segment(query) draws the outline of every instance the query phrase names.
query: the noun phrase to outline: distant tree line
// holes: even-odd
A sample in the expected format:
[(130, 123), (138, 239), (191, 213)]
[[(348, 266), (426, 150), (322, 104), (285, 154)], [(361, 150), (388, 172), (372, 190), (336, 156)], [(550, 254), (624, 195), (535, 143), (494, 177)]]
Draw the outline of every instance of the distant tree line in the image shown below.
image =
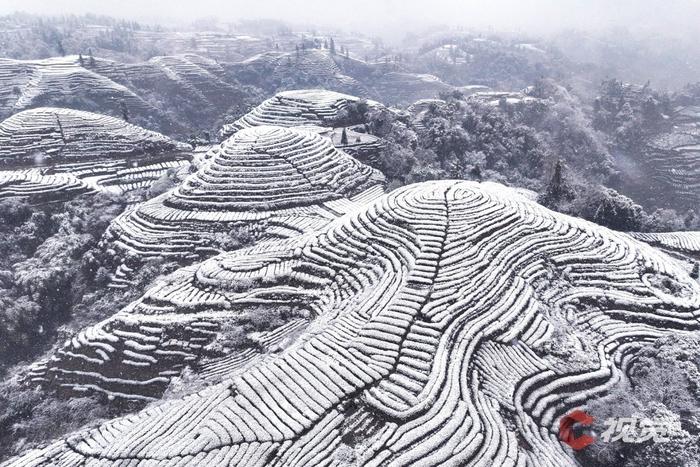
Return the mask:
[(581, 111), (582, 104), (565, 89), (550, 80), (539, 80), (528, 92), (534, 99), (512, 104), (502, 101), (496, 106), (466, 98), (458, 91), (441, 95), (443, 102), (431, 103), (417, 128), (412, 116), (383, 111), (368, 112), (368, 131), (382, 137), (386, 142), (376, 166), (386, 174), (391, 187), (432, 179), (446, 179), (489, 180), (534, 190), (544, 205), (558, 211), (584, 218), (620, 231), (662, 231), (695, 229), (700, 228), (700, 220), (693, 210), (681, 214), (671, 209), (658, 209), (650, 213), (627, 197), (612, 188), (618, 183), (618, 176), (603, 133), (596, 129), (588, 116)]

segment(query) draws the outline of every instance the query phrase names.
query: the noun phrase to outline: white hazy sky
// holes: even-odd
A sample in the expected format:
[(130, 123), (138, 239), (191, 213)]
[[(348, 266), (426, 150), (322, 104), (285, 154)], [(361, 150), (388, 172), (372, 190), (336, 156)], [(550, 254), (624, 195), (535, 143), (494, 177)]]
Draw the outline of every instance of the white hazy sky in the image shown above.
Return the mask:
[(592, 29), (626, 26), (636, 29), (686, 34), (697, 34), (700, 29), (700, 0), (419, 0), (348, 0), (342, 1), (316, 0), (129, 0), (0, 0), (0, 14), (21, 11), (46, 14), (95, 13), (155, 22), (188, 21), (201, 17), (216, 16), (224, 20), (270, 18), (363, 30), (369, 33), (406, 32), (413, 28), (441, 24), (535, 32), (548, 32), (571, 28)]

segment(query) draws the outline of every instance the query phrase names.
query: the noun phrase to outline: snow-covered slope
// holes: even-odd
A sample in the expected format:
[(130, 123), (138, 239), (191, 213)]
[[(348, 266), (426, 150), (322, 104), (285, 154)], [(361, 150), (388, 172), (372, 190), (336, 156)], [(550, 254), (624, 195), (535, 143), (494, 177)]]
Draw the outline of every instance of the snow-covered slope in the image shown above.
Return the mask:
[(114, 221), (107, 235), (117, 248), (146, 256), (169, 255), (180, 257), (208, 256), (219, 250), (214, 242), (219, 234), (227, 234), (234, 228), (246, 227), (255, 238), (287, 237), (312, 230), (382, 194), (383, 176), (377, 171), (358, 162), (333, 146), (330, 141), (314, 132), (291, 128), (260, 126), (240, 131), (212, 152), (212, 156), (199, 171), (189, 177), (177, 188), (156, 198), (121, 216)]
[(333, 55), (327, 50), (311, 49), (301, 49), (297, 52), (265, 52), (229, 66), (231, 72), (243, 83), (262, 87), (269, 91), (303, 87), (320, 87), (350, 94), (363, 96), (367, 94), (367, 87), (361, 83), (361, 76), (347, 75), (338, 63), (346, 60), (343, 56)]
[(685, 231), (683, 232), (645, 233), (631, 233), (633, 237), (663, 249), (669, 250), (700, 259), (700, 231)]
[[(673, 117), (674, 123), (670, 130), (659, 135), (647, 143), (642, 159), (643, 166), (658, 189), (653, 190), (658, 204), (662, 206), (675, 206), (695, 210), (700, 203), (700, 106), (689, 106), (677, 109)], [(642, 184), (648, 188), (648, 180)]]
[[(499, 184), (437, 181), (403, 187), (333, 222), (319, 232), (221, 255), (182, 271), (170, 282), (159, 285), (117, 317), (77, 336), (51, 365), (59, 368), (66, 361), (81, 361), (94, 371), (56, 373), (76, 384), (108, 386), (121, 383), (100, 373), (134, 365), (140, 378), (163, 369), (162, 364), (181, 350), (164, 346), (183, 341), (187, 352), (207, 343), (221, 322), (243, 320), (247, 311), (265, 309), (267, 318), (293, 309), (295, 317), (311, 320), (303, 334), (276, 353), (252, 358), (241, 368), (242, 351), (216, 366), (224, 381), (197, 394), (157, 406), (73, 436), (9, 462), (12, 467), (36, 465), (218, 465), (339, 465), (344, 461), (365, 465), (578, 465), (557, 437), (559, 417), (593, 397), (607, 392), (621, 379), (640, 345), (660, 336), (700, 331), (700, 286), (676, 261), (632, 237), (550, 211)], [(168, 329), (182, 330), (175, 338)]]
[(16, 170), (0, 171), (0, 199), (9, 198), (26, 198), (35, 200), (42, 199), (48, 201), (54, 201), (69, 198), (90, 191), (87, 183), (72, 173), (56, 173), (52, 171), (37, 169), (22, 169)]
[[(225, 125), (221, 131), (222, 137), (228, 137), (241, 129), (264, 125), (274, 125), (284, 127), (311, 127), (315, 126), (328, 127), (346, 126), (365, 122), (351, 121), (346, 109), (351, 104), (357, 104), (362, 100), (358, 97), (321, 89), (306, 89), (302, 90), (283, 91), (268, 99), (232, 124)], [(364, 101), (368, 108), (378, 108), (382, 105), (374, 101)]]
[(122, 103), (133, 114), (145, 114), (157, 112), (154, 108), (131, 90), (94, 70), (80, 64), (77, 56), (68, 56), (35, 61), (25, 61), (6, 59), (0, 59), (0, 116), (6, 117), (16, 112), (30, 108), (48, 105), (74, 107), (66, 104), (73, 103), (79, 108), (94, 111), (101, 107), (102, 113), (118, 114)]
[(175, 141), (158, 133), (145, 129), (110, 116), (64, 108), (41, 107), (20, 112), (4, 120), (0, 125), (0, 164), (15, 165), (45, 165), (51, 163), (123, 158), (190, 150), (189, 146)]
[(382, 102), (389, 104), (409, 104), (418, 100), (437, 98), (440, 92), (447, 92), (454, 88), (433, 75), (398, 71), (387, 71), (380, 74), (378, 78), (372, 81), (372, 89), (371, 94), (377, 98), (381, 97)]
[(66, 107), (120, 117), (126, 114), (133, 123), (170, 135), (187, 134), (194, 129), (209, 130), (224, 112), (250, 96), (225, 69), (213, 60), (191, 54), (157, 57), (142, 63), (124, 63), (98, 58), (71, 56), (32, 61), (0, 59), (0, 119), (25, 109), (43, 106)]
[(34, 201), (52, 201), (69, 198), (88, 191), (106, 191), (121, 192), (148, 186), (170, 169), (187, 164), (190, 146), (116, 118), (72, 109), (43, 107), (19, 112), (0, 123), (0, 168), (8, 168), (0, 171), (0, 199), (10, 197), (30, 198)]
[[(283, 127), (297, 127), (316, 132), (331, 139), (333, 145), (364, 162), (375, 160), (383, 145), (381, 139), (369, 134), (360, 128), (363, 132), (355, 131), (352, 126), (367, 123), (362, 111), (384, 109), (380, 103), (370, 100), (364, 100), (358, 97), (321, 89), (304, 89), (304, 90), (282, 91), (264, 102), (233, 123), (225, 125), (219, 133), (225, 139), (241, 129), (264, 125), (273, 125)], [(347, 142), (343, 141), (342, 134), (345, 128)], [(350, 105), (362, 110), (351, 110)]]

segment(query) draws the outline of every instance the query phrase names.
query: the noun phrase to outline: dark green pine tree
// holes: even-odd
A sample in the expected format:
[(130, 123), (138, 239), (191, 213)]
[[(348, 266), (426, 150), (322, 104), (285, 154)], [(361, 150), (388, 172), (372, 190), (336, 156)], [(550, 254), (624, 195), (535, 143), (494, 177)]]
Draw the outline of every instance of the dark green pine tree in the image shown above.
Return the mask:
[(56, 40), (56, 44), (58, 52), (61, 56), (65, 56), (66, 54), (64, 47), (62, 43), (62, 40), (58, 39)]
[(120, 107), (123, 119), (125, 120), (123, 121), (129, 122), (129, 116), (128, 109), (126, 104), (123, 100), (121, 101), (120, 102)]
[(341, 138), (341, 145), (347, 145), (348, 143), (348, 138), (347, 133), (345, 128), (342, 129)]
[(336, 51), (334, 39), (331, 37), (329, 42), (330, 52), (333, 55), (335, 55)]
[(547, 188), (547, 196), (549, 200), (555, 202), (560, 201), (564, 192), (562, 172), (562, 167), (561, 160), (558, 160), (555, 166), (553, 175)]
[(474, 179), (480, 182), (483, 181), (483, 177), (480, 166), (477, 164), (471, 169), (470, 174), (473, 178)]

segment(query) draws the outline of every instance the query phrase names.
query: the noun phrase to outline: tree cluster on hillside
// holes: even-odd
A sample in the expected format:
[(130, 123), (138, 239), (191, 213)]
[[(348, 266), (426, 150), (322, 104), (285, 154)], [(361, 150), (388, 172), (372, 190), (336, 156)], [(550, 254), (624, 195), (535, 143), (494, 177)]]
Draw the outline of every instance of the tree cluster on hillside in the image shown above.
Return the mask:
[(384, 171), (389, 181), (395, 184), (406, 184), (425, 180), (443, 178), (455, 178), (500, 181), (539, 189), (547, 156), (543, 143), (534, 130), (513, 119), (500, 109), (465, 100), (458, 94), (446, 96), (446, 105), (432, 105), (424, 116), (422, 124), (424, 128), (417, 128), (408, 116), (403, 118), (387, 113), (372, 115), (369, 124), (371, 131), (385, 139), (388, 143), (380, 158), (379, 168)]
[(598, 131), (584, 110), (585, 106), (577, 96), (565, 87), (551, 79), (538, 79), (527, 91), (528, 96), (537, 99), (532, 103), (521, 106), (521, 119), (523, 123), (534, 128), (545, 141), (554, 154), (586, 179), (614, 186), (617, 182), (617, 175), (613, 158), (605, 142), (605, 135)]
[(135, 32), (151, 30), (155, 28), (133, 21), (121, 20), (110, 17), (91, 14), (82, 15), (38, 16), (20, 13), (0, 17), (0, 40), (0, 56), (22, 59), (35, 58), (44, 58), (82, 53), (91, 48), (139, 56), (144, 52), (141, 48), (147, 46), (136, 39)]
[(70, 323), (77, 328), (110, 315), (137, 297), (149, 281), (161, 272), (159, 267), (142, 269), (135, 281), (138, 286), (125, 290), (106, 288), (110, 273), (115, 267), (110, 256), (98, 243), (111, 220), (124, 210), (125, 198), (116, 195), (96, 194), (82, 197), (63, 203), (35, 206), (13, 198), (0, 202), (0, 275), (0, 373), (18, 361), (31, 358), (47, 349), (61, 333), (61, 326)]
[(386, 175), (391, 187), (427, 180), (451, 178), (483, 181), (490, 180), (537, 191), (541, 203), (552, 209), (622, 231), (661, 231), (694, 229), (700, 226), (695, 212), (678, 213), (671, 209), (658, 209), (651, 213), (614, 189), (618, 182), (618, 173), (605, 141), (605, 134), (595, 128), (589, 116), (583, 112), (581, 102), (566, 89), (551, 80), (538, 80), (524, 95), (522, 100), (512, 104), (502, 100), (498, 105), (484, 103), (478, 99), (466, 98), (458, 92), (442, 95), (442, 100), (429, 105), (418, 125), (412, 116), (383, 111), (368, 114), (370, 132), (383, 138), (386, 144), (376, 165)]
[(94, 398), (88, 397), (81, 397), (62, 400), (50, 396), (40, 389), (29, 389), (15, 377), (0, 383), (0, 462), (12, 456), (46, 443), (47, 441), (74, 431), (82, 427), (97, 426), (100, 422), (119, 414)]
[(700, 219), (692, 209), (681, 215), (673, 209), (660, 208), (648, 213), (642, 206), (615, 190), (600, 184), (593, 184), (571, 172), (559, 162), (553, 171), (550, 181), (537, 200), (545, 206), (556, 211), (582, 218), (619, 231), (663, 232), (700, 229)]
[(121, 195), (95, 194), (53, 204), (35, 205), (13, 198), (0, 201), (0, 331), (0, 373), (3, 377), (0, 387), (0, 459), (36, 446), (52, 438), (72, 431), (89, 422), (94, 423), (101, 417), (111, 417), (135, 407), (109, 404), (94, 397), (83, 397), (64, 400), (52, 392), (23, 382), (27, 363), (73, 336), (77, 331), (108, 317), (141, 296), (154, 280), (172, 271), (176, 265), (157, 258), (140, 262), (129, 288), (107, 288), (117, 264), (112, 251), (100, 245), (100, 239), (111, 220), (123, 211), (127, 200)]
[(536, 52), (526, 47), (521, 47), (519, 43), (527, 39), (507, 38), (491, 35), (485, 37), (469, 35), (446, 35), (423, 43), (416, 56), (407, 61), (417, 70), (437, 75), (445, 81), (455, 86), (472, 85), (484, 85), (497, 89), (515, 89), (522, 88), (543, 77), (559, 79), (564, 76), (565, 70), (571, 66), (560, 53), (550, 47), (545, 50), (535, 48)]
[(673, 112), (670, 94), (655, 91), (649, 85), (639, 86), (621, 82), (615, 79), (602, 81), (599, 94), (594, 101), (594, 112), (593, 121), (595, 128), (608, 134), (613, 145), (630, 152), (638, 152), (642, 150), (647, 137), (661, 130), (667, 123), (668, 116)]
[(578, 452), (577, 456), (582, 464), (594, 467), (671, 466), (695, 466), (700, 455), (700, 338), (676, 335), (659, 339), (645, 346), (634, 359), (628, 371), (629, 379), (623, 379), (611, 393), (604, 397), (589, 401), (584, 409), (595, 418), (593, 430), (601, 434), (607, 427), (604, 422), (611, 417), (634, 417), (655, 422), (668, 431), (662, 434), (668, 441), (656, 442), (652, 439), (643, 439), (639, 427), (630, 431), (630, 436), (640, 442), (615, 441), (606, 443), (600, 440)]
[[(402, 184), (434, 178), (456, 178), (498, 181), (539, 190), (546, 184), (546, 170), (555, 160), (555, 151), (551, 142), (562, 138), (553, 137), (545, 138), (532, 122), (531, 112), (519, 106), (494, 106), (471, 99), (466, 99), (460, 92), (442, 95), (444, 103), (431, 103), (423, 115), (419, 128), (411, 116), (400, 118), (383, 115), (373, 116), (370, 125), (373, 133), (378, 134), (391, 142), (383, 154), (381, 165), (390, 181), (395, 179)], [(396, 159), (407, 159), (400, 166), (401, 170), (396, 169)], [(406, 152), (415, 152), (412, 158)]]

